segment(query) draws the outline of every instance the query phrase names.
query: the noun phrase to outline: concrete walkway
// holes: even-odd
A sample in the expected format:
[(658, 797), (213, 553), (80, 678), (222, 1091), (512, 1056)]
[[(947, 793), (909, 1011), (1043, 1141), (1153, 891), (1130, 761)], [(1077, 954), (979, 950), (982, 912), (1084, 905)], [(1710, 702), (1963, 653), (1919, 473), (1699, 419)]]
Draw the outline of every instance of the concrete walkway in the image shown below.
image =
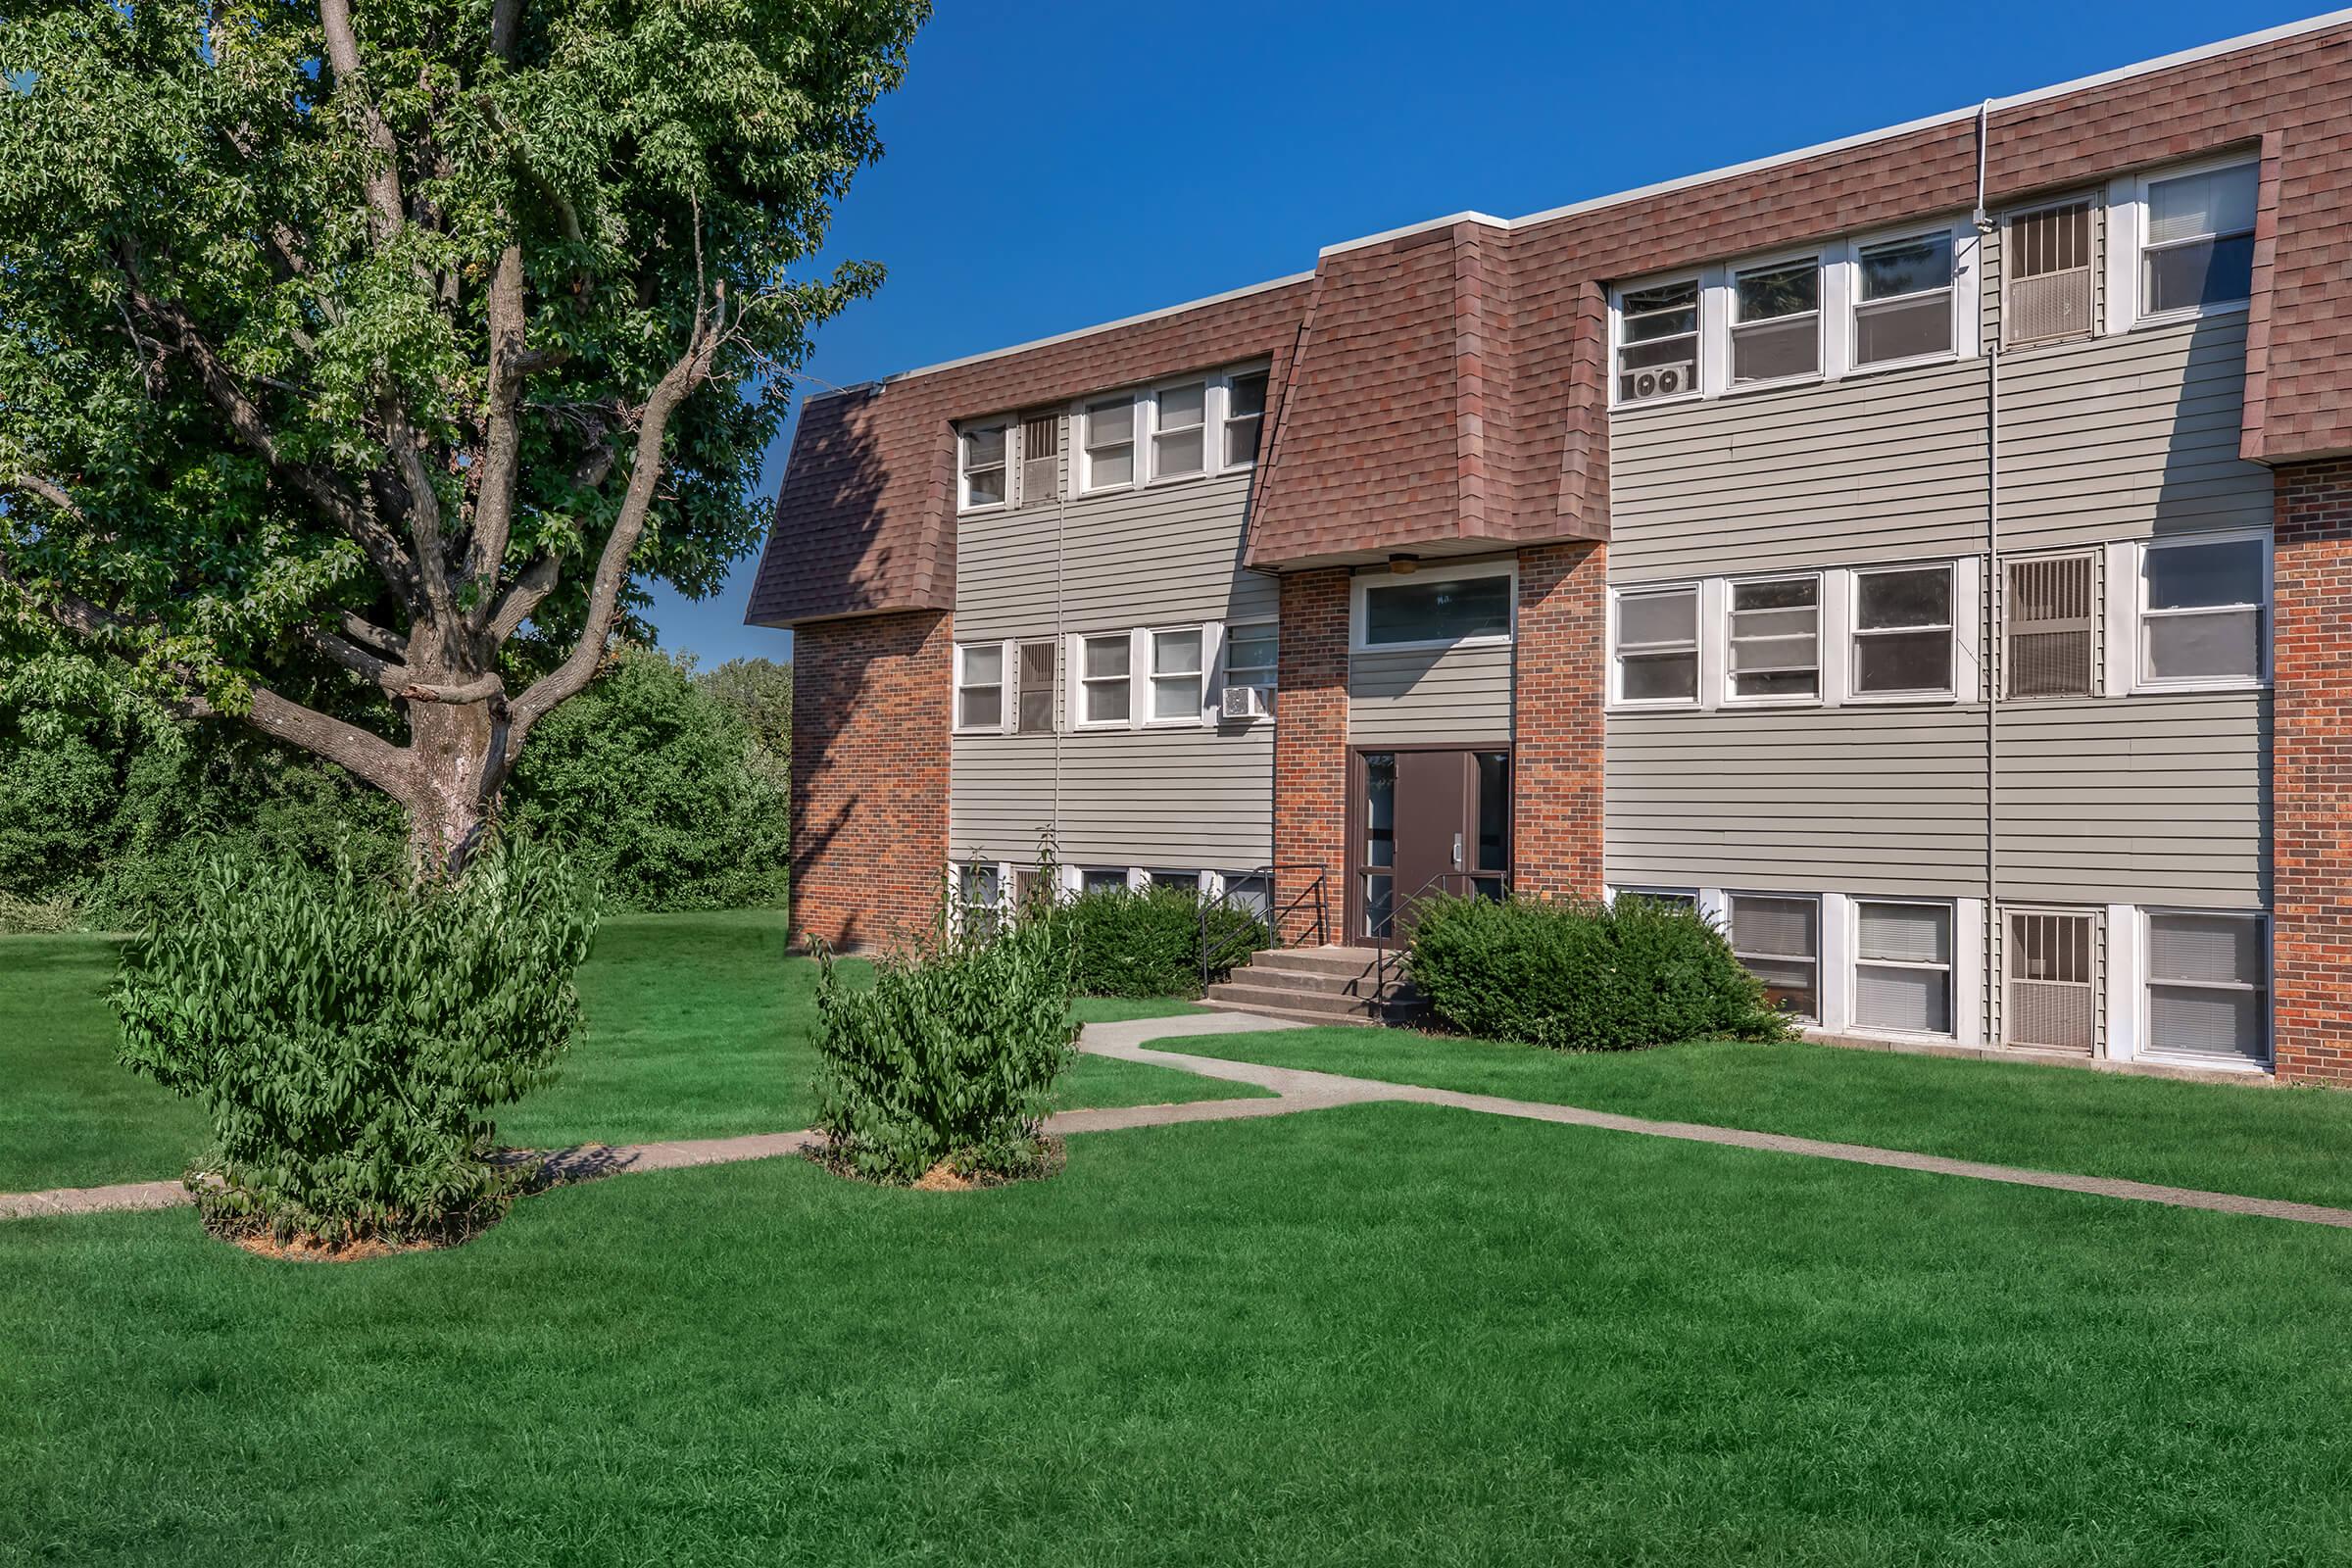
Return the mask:
[[(1689, 1123), (1658, 1121), (1561, 1105), (1153, 1050), (1151, 1040), (1290, 1029), (1290, 1021), (1223, 1012), (1086, 1025), (1080, 1049), (1091, 1054), (1258, 1087), (1277, 1097), (1057, 1112), (1049, 1118), (1048, 1131), (1066, 1136), (1152, 1126), (1291, 1114), (1358, 1103), (1404, 1102), (1655, 1137), (2153, 1203), (2352, 1229), (2352, 1209), (2012, 1167), (1878, 1148)], [(547, 1155), (540, 1185), (561, 1185), (616, 1175), (796, 1154), (816, 1141), (809, 1131), (629, 1146), (587, 1145)], [(172, 1207), (190, 1200), (178, 1182), (151, 1182), (0, 1197), (0, 1220), (40, 1215)]]

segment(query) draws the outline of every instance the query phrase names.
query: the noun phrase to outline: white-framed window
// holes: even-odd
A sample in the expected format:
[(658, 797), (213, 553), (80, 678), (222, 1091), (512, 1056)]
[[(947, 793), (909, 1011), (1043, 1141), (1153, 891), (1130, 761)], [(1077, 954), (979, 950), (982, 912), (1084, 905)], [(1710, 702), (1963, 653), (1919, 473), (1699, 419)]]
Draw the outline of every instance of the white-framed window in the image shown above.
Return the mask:
[(2145, 912), (2144, 1051), (2155, 1055), (2224, 1065), (2267, 1065), (2270, 1059), (2268, 919), (2257, 913), (2150, 910)]
[(1087, 894), (1096, 894), (1126, 891), (1130, 886), (1130, 876), (1127, 868), (1089, 867), (1080, 872), (1080, 890)]
[(1849, 695), (1855, 701), (1952, 696), (1954, 688), (1954, 572), (1949, 564), (1857, 569), (1852, 576), (1852, 618)]
[(1804, 895), (1754, 895), (1734, 893), (1727, 897), (1728, 934), (1733, 953), (1764, 988), (1769, 1006), (1801, 1022), (1818, 1022), (1820, 1015), (1820, 900)]
[(1278, 624), (1274, 620), (1236, 624), (1227, 628), (1224, 644), (1224, 685), (1256, 687), (1265, 697), (1270, 705), (1278, 686)]
[(1009, 421), (999, 420), (967, 426), (959, 434), (959, 511), (970, 512), (1001, 509), (1007, 504), (1008, 441)]
[(1015, 733), (1028, 734), (1054, 732), (1055, 691), (1059, 650), (1058, 638), (1019, 642), (1017, 658)]
[(1696, 584), (1618, 589), (1612, 594), (1613, 623), (1612, 701), (1626, 707), (1693, 705), (1699, 697), (1699, 590)]
[(1793, 381), (1818, 376), (1822, 371), (1821, 329), (1824, 268), (1817, 253), (1736, 267), (1731, 273), (1730, 306), (1730, 382), (1734, 388)]
[(1464, 644), (1503, 644), (1512, 639), (1515, 623), (1516, 566), (1508, 562), (1460, 566), (1428, 566), (1410, 573), (1379, 572), (1356, 575), (1353, 582), (1353, 646), (1358, 650), (1440, 648)]
[(1222, 443), (1222, 464), (1227, 470), (1251, 466), (1256, 463), (1262, 433), (1270, 372), (1262, 368), (1232, 373), (1226, 380)]
[(1152, 395), (1152, 416), (1151, 477), (1155, 480), (1197, 477), (1208, 470), (1207, 433), (1209, 383), (1200, 379), (1158, 387)]
[(2009, 699), (2090, 697), (2096, 692), (2096, 555), (2086, 551), (2062, 555), (2009, 560), (2002, 564), (2006, 575), (2002, 606), (2006, 646), (2002, 662)]
[(1611, 888), (1612, 901), (1639, 900), (1670, 909), (1694, 913), (1699, 912), (1699, 899), (1695, 890), (1625, 886)]
[(2240, 158), (2142, 175), (2136, 187), (2137, 260), (2132, 285), (2138, 318), (2143, 322), (2181, 319), (2216, 311), (2242, 309), (2250, 297), (2259, 172), (2254, 160)]
[(1084, 493), (1131, 487), (1137, 479), (1136, 446), (1137, 401), (1130, 393), (1092, 401), (1085, 404), (1080, 415), (1083, 431), (1080, 452), (1082, 471), (1079, 490)]
[(1854, 915), (1854, 997), (1851, 1018), (1857, 1028), (1914, 1034), (1948, 1036), (1954, 1032), (1954, 907), (1950, 903), (1853, 899)]
[(975, 861), (959, 863), (953, 868), (961, 929), (969, 934), (984, 934), (994, 930), (1005, 911), (1004, 883), (1002, 867), (997, 863)]
[(1204, 627), (1189, 627), (1151, 630), (1148, 635), (1150, 665), (1148, 721), (1153, 724), (1201, 723), (1203, 710), (1207, 644)]
[(1128, 728), (1132, 710), (1132, 669), (1133, 638), (1123, 632), (1085, 636), (1078, 639), (1080, 675), (1076, 693), (1078, 708), (1074, 728)]
[(1727, 585), (1727, 703), (1810, 703), (1820, 701), (1821, 579), (1817, 573), (1732, 580)]
[(2232, 688), (2258, 685), (2267, 678), (2271, 586), (2271, 538), (2267, 531), (2150, 540), (2140, 546), (2136, 611), (2138, 688), (2168, 690)]
[(1951, 357), (1956, 339), (1955, 307), (1958, 240), (1948, 224), (1881, 239), (1859, 241), (1853, 246), (1851, 366), (1858, 370)]
[(956, 727), (958, 731), (992, 733), (1004, 730), (1005, 718), (1005, 646), (1002, 641), (958, 645), (956, 651)]
[(1701, 280), (1694, 275), (1615, 291), (1612, 312), (1614, 350), (1613, 401), (1621, 406), (1698, 396), (1700, 390)]

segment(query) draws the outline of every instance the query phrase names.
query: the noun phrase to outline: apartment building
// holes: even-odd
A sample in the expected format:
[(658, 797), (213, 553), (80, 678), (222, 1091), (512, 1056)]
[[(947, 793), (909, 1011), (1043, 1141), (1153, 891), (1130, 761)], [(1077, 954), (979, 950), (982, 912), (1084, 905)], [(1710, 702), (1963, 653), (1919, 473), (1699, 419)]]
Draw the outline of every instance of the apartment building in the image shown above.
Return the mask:
[(2301, 1081), (2352, 1082), (2344, 1012), (2352, 948), (2352, 14), (2342, 14), (1843, 141), (1508, 221), (1471, 213), (1326, 248), (1309, 272), (809, 400), (804, 411), (748, 618), (796, 629), (795, 916), (799, 935), (857, 945), (927, 914), (947, 875), (973, 904), (1011, 898), (1050, 830), (1072, 887), (1172, 881), (1280, 910), (1286, 941), (1396, 944), (1428, 891), (1672, 898), (1707, 910), (1782, 1007), (1825, 1037), (1953, 1044)]

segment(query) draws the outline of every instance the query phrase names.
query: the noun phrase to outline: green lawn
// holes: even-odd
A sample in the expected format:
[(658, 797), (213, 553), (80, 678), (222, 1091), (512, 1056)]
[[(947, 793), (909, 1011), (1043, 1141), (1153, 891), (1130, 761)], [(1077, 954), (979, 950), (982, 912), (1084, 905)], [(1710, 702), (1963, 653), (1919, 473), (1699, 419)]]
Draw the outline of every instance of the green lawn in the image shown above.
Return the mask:
[(627, 1178), (537, 1197), (465, 1250), (340, 1267), (266, 1263), (207, 1240), (183, 1211), (0, 1225), (0, 1562), (231, 1564), (1513, 1564), (1542, 1562), (2021, 1565), (2321, 1564), (2352, 1558), (2352, 1234), (1410, 1106), (1361, 1106), (1285, 1118), (1082, 1137), (1061, 1178), (970, 1196), (871, 1190), (792, 1160)]
[(1703, 1043), (1632, 1053), (1571, 1054), (1405, 1031), (1339, 1027), (1155, 1041), (1157, 1049), (1608, 1110), (1619, 1113), (1872, 1145), (1997, 1163), (2352, 1206), (2352, 1094), (2327, 1090), (2199, 1084), (2057, 1067), (1977, 1061), (1799, 1044)]
[[(501, 1139), (527, 1148), (713, 1137), (803, 1128), (813, 1118), (814, 963), (785, 956), (781, 910), (609, 918), (579, 978), (589, 1027), (564, 1060), (558, 1079), (500, 1117)], [(0, 1193), (176, 1176), (204, 1139), (201, 1108), (166, 1094), (116, 1064), (117, 1029), (102, 1000), (116, 965), (115, 944), (96, 937), (0, 937)], [(1173, 1071), (1083, 1056), (1071, 1066), (1059, 1093), (1064, 1105), (1119, 1105), (1251, 1095), (1253, 1091)], [(1079, 1008), (1083, 1018), (1153, 1016), (1193, 1010), (1183, 1003), (1087, 1001)]]

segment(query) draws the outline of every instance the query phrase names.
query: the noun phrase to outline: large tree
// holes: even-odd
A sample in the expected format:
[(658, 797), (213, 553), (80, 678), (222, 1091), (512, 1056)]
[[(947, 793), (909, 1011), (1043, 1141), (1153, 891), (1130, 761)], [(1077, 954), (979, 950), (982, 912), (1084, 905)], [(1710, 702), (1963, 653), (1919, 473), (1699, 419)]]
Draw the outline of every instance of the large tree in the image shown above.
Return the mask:
[(22, 0), (0, 21), (0, 698), (234, 718), (335, 761), (405, 806), (419, 869), (460, 870), (534, 725), (588, 683), (650, 577), (704, 595), (757, 539), (765, 519), (751, 486), (812, 329), (879, 279), (864, 263), (811, 273), (832, 205), (879, 150), (870, 108), (898, 82), (925, 0)]

